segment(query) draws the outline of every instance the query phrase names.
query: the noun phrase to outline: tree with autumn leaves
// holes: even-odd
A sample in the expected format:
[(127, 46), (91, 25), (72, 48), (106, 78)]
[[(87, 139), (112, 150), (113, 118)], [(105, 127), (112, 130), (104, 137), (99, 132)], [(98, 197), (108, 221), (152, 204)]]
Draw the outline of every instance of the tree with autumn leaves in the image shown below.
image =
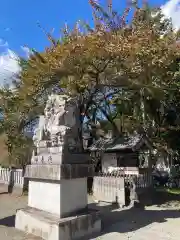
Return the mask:
[[(180, 51), (177, 43), (178, 37), (178, 33), (173, 30), (171, 22), (164, 17), (159, 9), (151, 9), (146, 3), (140, 8), (134, 4), (127, 7), (121, 16), (113, 8), (112, 2), (108, 1), (107, 9), (104, 8), (95, 1), (91, 0), (90, 3), (93, 11), (94, 23), (93, 29), (87, 24), (83, 22), (78, 22), (72, 31), (65, 25), (60, 39), (54, 39), (50, 33), (45, 33), (52, 44), (42, 52), (33, 51), (29, 59), (23, 62), (22, 70), (19, 76), (19, 80), (16, 85), (16, 93), (21, 100), (19, 110), (22, 120), (22, 126), (37, 117), (38, 111), (42, 110), (48, 93), (54, 88), (62, 90), (71, 96), (77, 96), (80, 110), (80, 118), (83, 124), (85, 116), (88, 120), (88, 122), (91, 126), (101, 114), (109, 122), (112, 127), (115, 136), (127, 134), (135, 131), (147, 134), (155, 143), (157, 147), (167, 150), (172, 148), (172, 144), (169, 137), (172, 133), (177, 134), (179, 127), (179, 63)], [(169, 119), (173, 112), (174, 116), (174, 120), (170, 122)], [(134, 16), (128, 21), (130, 12)], [(121, 127), (117, 126), (117, 119), (119, 119)]]

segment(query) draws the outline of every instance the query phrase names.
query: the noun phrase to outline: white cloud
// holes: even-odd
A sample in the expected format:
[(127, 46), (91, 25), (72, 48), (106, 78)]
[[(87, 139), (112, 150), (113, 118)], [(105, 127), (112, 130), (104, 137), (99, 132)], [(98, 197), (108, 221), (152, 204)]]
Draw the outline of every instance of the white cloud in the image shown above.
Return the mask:
[(3, 39), (0, 38), (0, 47), (8, 47), (8, 42), (3, 40)]
[(163, 14), (167, 17), (172, 19), (172, 22), (173, 26), (176, 30), (180, 28), (180, 0), (171, 0), (169, 1), (165, 4), (163, 5), (161, 9), (162, 9)]
[(21, 46), (21, 48), (26, 55), (28, 58), (32, 52), (31, 51), (28, 47), (24, 46)]
[(15, 76), (20, 70), (20, 68), (17, 55), (14, 52), (7, 48), (4, 53), (0, 53), (0, 87), (1, 87), (5, 84), (10, 84), (8, 85), (12, 86), (12, 81)]

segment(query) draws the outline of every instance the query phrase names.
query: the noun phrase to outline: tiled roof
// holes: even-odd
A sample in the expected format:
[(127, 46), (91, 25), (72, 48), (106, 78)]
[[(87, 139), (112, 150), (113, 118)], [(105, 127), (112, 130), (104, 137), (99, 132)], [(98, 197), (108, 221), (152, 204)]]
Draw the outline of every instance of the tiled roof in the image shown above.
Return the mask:
[(140, 143), (143, 138), (143, 136), (138, 134), (133, 136), (127, 137), (122, 137), (111, 139), (101, 139), (97, 141), (89, 147), (89, 150), (92, 151), (102, 150), (107, 151), (113, 151), (129, 149), (133, 149), (134, 148)]

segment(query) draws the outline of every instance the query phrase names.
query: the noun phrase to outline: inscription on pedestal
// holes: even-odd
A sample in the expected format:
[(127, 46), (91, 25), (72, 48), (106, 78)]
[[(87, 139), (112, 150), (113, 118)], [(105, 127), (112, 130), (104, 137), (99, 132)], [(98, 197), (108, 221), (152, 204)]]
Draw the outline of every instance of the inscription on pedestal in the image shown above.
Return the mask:
[(84, 178), (89, 177), (94, 175), (94, 165), (78, 164), (64, 164), (60, 165), (29, 165), (26, 167), (25, 176), (26, 177), (32, 179), (39, 179), (50, 180), (59, 181), (63, 179), (67, 179)]

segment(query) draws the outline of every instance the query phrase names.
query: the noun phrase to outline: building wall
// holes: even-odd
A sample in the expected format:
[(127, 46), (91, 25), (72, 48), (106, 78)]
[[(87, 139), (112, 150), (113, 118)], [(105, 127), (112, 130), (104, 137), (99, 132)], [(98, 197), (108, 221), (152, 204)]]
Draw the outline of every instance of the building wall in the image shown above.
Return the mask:
[(103, 172), (107, 172), (108, 168), (111, 167), (139, 167), (139, 163), (138, 152), (133, 152), (129, 153), (104, 153), (104, 155), (102, 157), (102, 170)]
[(138, 167), (139, 165), (138, 152), (131, 152), (129, 153), (117, 153), (117, 166), (120, 167)]
[(117, 158), (116, 153), (104, 153), (103, 157), (102, 155), (102, 161), (101, 159), (102, 163), (102, 172), (107, 172), (108, 168), (111, 167), (117, 167)]

